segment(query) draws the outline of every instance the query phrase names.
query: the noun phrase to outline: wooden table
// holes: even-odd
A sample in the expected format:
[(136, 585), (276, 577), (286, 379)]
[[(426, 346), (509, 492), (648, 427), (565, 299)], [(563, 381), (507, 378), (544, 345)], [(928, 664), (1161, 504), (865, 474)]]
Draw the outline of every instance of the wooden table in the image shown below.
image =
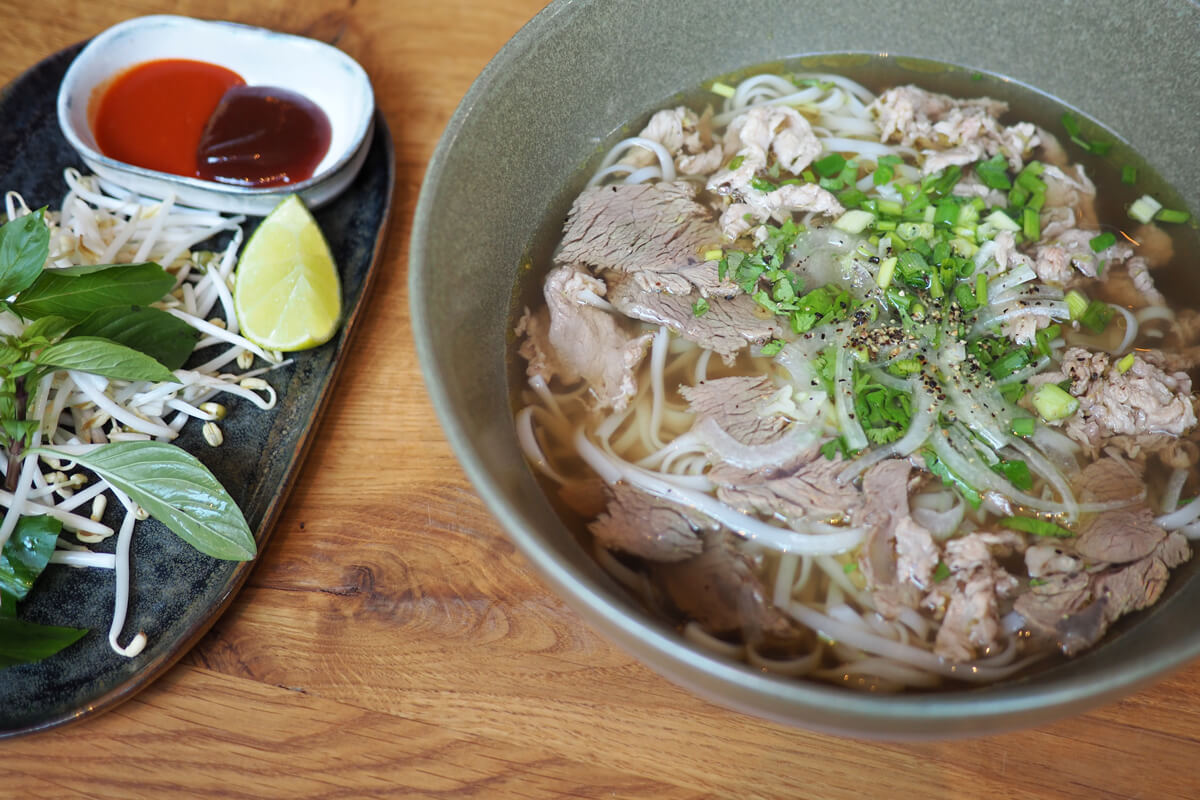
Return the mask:
[(368, 797), (394, 795), (494, 798), (605, 797), (987, 797), (1176, 798), (1200, 796), (1200, 663), (1115, 705), (1040, 729), (979, 740), (913, 744), (857, 742), (795, 730), (725, 711), (667, 682), (595, 634), (533, 575), (469, 486), (431, 414), (409, 332), (406, 255), (417, 191), (439, 134), (471, 81), (506, 40), (543, 5), (543, 0), (260, 0), (110, 0), (0, 0), (0, 84), (42, 58), (128, 17), (163, 11), (234, 20), (314, 37), (343, 48), (366, 68), (395, 139), (398, 170), (392, 229), (382, 271), (335, 396), (289, 503), (258, 566), (234, 605), (196, 649), (149, 689), (103, 717), (0, 744), (0, 797)]

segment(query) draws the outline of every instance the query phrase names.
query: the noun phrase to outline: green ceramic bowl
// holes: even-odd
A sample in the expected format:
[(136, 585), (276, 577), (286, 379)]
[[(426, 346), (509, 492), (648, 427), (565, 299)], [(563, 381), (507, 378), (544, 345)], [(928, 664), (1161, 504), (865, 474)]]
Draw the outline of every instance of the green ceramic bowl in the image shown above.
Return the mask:
[(779, 679), (699, 650), (644, 612), (598, 569), (553, 512), (518, 449), (508, 399), (514, 372), (507, 359), (526, 257), (545, 255), (582, 178), (580, 169), (612, 133), (707, 79), (761, 63), (807, 54), (854, 52), (916, 57), (965, 66), (1036, 88), (1111, 129), (1172, 181), (1191, 211), (1200, 210), (1200, 89), (1200, 7), (1191, 2), (1147, 2), (1134, 10), (1123, 0), (1059, 3), (1042, 0), (952, 5), (932, 1), (690, 0), (558, 0), (523, 28), (484, 70), (458, 107), (429, 166), (416, 214), (409, 264), (414, 336), (430, 395), (451, 443), (484, 500), (537, 571), (586, 621), (654, 669), (716, 702), (753, 714), (810, 728), (871, 737), (938, 737), (988, 733), (1036, 724), (1081, 711), (1129, 692), (1200, 655), (1200, 630), (1193, 618), (1200, 601), (1200, 581), (1184, 566), (1159, 606), (1117, 630), (1106, 643), (1070, 664), (990, 687), (922, 695), (878, 696), (856, 694), (827, 685)]

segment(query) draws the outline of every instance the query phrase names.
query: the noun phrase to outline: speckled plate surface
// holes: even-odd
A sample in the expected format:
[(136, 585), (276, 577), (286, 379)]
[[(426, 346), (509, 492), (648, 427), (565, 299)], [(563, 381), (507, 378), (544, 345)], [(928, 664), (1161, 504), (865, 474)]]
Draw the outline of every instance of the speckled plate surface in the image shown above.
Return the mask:
[[(113, 572), (50, 566), (19, 610), (22, 619), (91, 629), (81, 641), (43, 662), (0, 670), (0, 737), (44, 729), (111, 708), (151, 683), (195, 643), (229, 604), (254, 564), (217, 561), (196, 552), (152, 519), (136, 530), (131, 553), (133, 590), (122, 643), (135, 631), (144, 631), (150, 640), (142, 655), (126, 660), (111, 650), (106, 640), (112, 612)], [(220, 449), (205, 445), (197, 427), (189, 426), (177, 443), (203, 460), (239, 503), (257, 539), (260, 555), (299, 468), (380, 260), (394, 182), (394, 154), (386, 122), (377, 114), (373, 140), (364, 167), (346, 193), (315, 213), (341, 270), (345, 317), (339, 336), (323, 347), (294, 355), (294, 363), (267, 376), (280, 395), (277, 408), (267, 413), (227, 395), (223, 401), (231, 412), (222, 425), (226, 441)], [(80, 45), (57, 53), (38, 64), (0, 92), (0, 191), (18, 190), (31, 207), (58, 206), (67, 189), (61, 174), (68, 166), (84, 166), (59, 133), (54, 103), (59, 82)]]

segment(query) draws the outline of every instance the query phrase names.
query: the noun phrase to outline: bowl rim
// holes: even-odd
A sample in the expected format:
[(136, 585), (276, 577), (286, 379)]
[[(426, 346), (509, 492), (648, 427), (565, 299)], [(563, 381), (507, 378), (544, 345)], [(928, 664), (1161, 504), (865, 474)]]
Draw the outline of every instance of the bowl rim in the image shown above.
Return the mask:
[[(156, 14), (132, 18), (107, 28), (88, 42), (72, 61), (60, 84), (56, 102), (56, 111), (60, 130), (68, 142), (84, 160), (112, 172), (129, 174), (143, 183), (152, 182), (181, 187), (207, 195), (226, 196), (247, 202), (314, 192), (323, 184), (339, 177), (349, 167), (360, 166), (374, 126), (375, 97), (371, 81), (363, 67), (344, 51), (315, 39), (258, 26), (222, 20), (206, 20), (174, 14)], [(106, 155), (87, 144), (71, 120), (70, 101), (76, 98), (86, 59), (110, 45), (112, 41), (132, 31), (196, 27), (235, 37), (266, 36), (319, 51), (340, 62), (361, 90), (364, 103), (362, 114), (356, 120), (345, 149), (327, 168), (302, 181), (277, 187), (250, 187), (227, 184), (145, 168)], [(206, 56), (203, 60), (220, 65), (219, 60)], [(321, 200), (327, 202), (337, 195), (332, 195)], [(86, 105), (88, 97), (79, 98)]]
[[(570, 24), (568, 12), (598, 0), (554, 0), (520, 28), (484, 67), (456, 107), (428, 163), (418, 197), (409, 248), (409, 301), (412, 330), (421, 371), (435, 413), (458, 461), (493, 516), (542, 580), (578, 614), (609, 640), (635, 656), (641, 664), (709, 700), (738, 711), (785, 724), (845, 736), (891, 740), (936, 739), (951, 736), (987, 736), (1042, 724), (1091, 709), (1166, 676), (1200, 655), (1200, 635), (1183, 647), (1164, 648), (1135, 662), (1098, 667), (1086, 683), (1071, 679), (982, 685), (945, 692), (883, 695), (856, 692), (828, 684), (767, 675), (691, 645), (673, 631), (667, 632), (647, 615), (628, 615), (580, 575), (542, 549), (528, 532), (535, 524), (507, 496), (500, 485), (475, 457), (478, 445), (454, 413), (446, 367), (435, 358), (434, 333), (423, 302), (433, 281), (429, 262), (434, 209), (442, 189), (440, 177), (470, 116), (487, 96), (496, 77), (547, 40), (557, 27)], [(701, 675), (714, 678), (731, 694), (717, 695), (699, 680)], [(670, 667), (644, 656), (655, 652), (669, 659)], [(790, 705), (803, 707), (804, 715), (780, 710)], [(983, 729), (970, 723), (981, 716), (989, 719)], [(788, 58), (828, 53), (798, 52)], [(833, 725), (822, 721), (821, 714), (835, 719)]]

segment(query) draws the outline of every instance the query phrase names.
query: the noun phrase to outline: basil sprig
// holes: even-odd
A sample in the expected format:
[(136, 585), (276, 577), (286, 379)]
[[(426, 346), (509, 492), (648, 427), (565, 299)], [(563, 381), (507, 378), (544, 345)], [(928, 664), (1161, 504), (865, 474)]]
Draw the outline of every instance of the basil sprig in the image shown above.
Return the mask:
[[(197, 550), (220, 559), (247, 560), (255, 557), (255, 538), (235, 502), (201, 461), (172, 445), (151, 441), (111, 443), (68, 454), (51, 447), (30, 448), (40, 420), (31, 417), (38, 383), (57, 370), (75, 370), (118, 380), (170, 382), (192, 352), (199, 334), (182, 320), (152, 306), (173, 288), (176, 279), (156, 263), (82, 266), (46, 269), (50, 239), (44, 208), (0, 225), (0, 310), (14, 313), (28, 323), (20, 334), (0, 336), (0, 449), (8, 460), (7, 489), (13, 490), (24, 455), (41, 455), (72, 461), (100, 475)], [(28, 594), (52, 555), (62, 524), (47, 516), (23, 517), (0, 552), (0, 668), (42, 659), (79, 639), (87, 631), (17, 620), (14, 605)]]

